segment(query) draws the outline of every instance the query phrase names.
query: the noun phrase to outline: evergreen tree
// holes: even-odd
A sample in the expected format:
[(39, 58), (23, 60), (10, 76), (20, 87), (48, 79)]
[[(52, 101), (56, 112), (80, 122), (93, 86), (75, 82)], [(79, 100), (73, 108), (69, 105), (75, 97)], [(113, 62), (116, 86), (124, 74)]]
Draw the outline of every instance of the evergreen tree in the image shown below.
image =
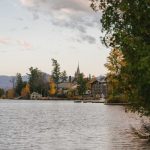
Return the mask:
[(35, 68), (35, 69), (32, 67), (29, 68), (30, 74), (28, 74), (29, 78), (29, 82), (31, 94), (33, 92), (40, 92), (41, 93), (40, 89), (39, 88), (39, 81), (41, 73), (38, 69), (39, 68)]
[(23, 82), (22, 77), (20, 73), (17, 73), (16, 78), (16, 83), (15, 92), (18, 97), (19, 95), (20, 97), (21, 93), (23, 86)]
[(79, 74), (79, 76), (77, 80), (78, 88), (79, 95), (82, 95), (82, 97), (85, 93), (87, 89), (86, 83), (87, 85), (86, 79), (85, 81), (84, 76), (81, 72), (81, 74)]
[(49, 84), (46, 78), (46, 74), (41, 72), (38, 68), (35, 68), (31, 67), (30, 69), (29, 67), (30, 74), (28, 74), (29, 78), (30, 91), (31, 93), (33, 92), (37, 92), (43, 95), (43, 96), (47, 96), (48, 94)]
[(51, 58), (52, 62), (53, 69), (52, 72), (52, 78), (54, 82), (58, 85), (58, 84), (60, 80), (61, 75), (60, 68), (60, 64), (56, 61), (58, 60), (52, 59)]
[(4, 89), (0, 88), (0, 97), (2, 97), (5, 93)]
[(60, 75), (61, 82), (66, 82), (68, 78), (67, 75), (66, 71), (64, 70), (65, 71), (61, 72), (61, 77)]

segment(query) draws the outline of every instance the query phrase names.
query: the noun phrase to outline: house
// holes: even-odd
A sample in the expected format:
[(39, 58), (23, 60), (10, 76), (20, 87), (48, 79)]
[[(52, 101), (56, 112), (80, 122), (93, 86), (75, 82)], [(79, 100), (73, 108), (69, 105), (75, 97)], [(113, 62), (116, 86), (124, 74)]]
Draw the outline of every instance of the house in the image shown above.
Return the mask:
[(104, 76), (103, 78), (97, 79), (96, 78), (94, 79), (90, 82), (91, 86), (91, 95), (94, 97), (100, 98), (101, 97), (106, 97), (107, 95), (107, 86), (106, 81)]
[(64, 83), (59, 83), (58, 86), (58, 94), (66, 94), (69, 89), (72, 89), (70, 88), (74, 85), (72, 83), (68, 82), (62, 82)]
[(34, 92), (30, 95), (30, 99), (33, 100), (38, 100), (42, 99), (42, 95), (38, 93)]
[(100, 85), (101, 91), (101, 97), (106, 98), (107, 96), (107, 81), (106, 77), (102, 76), (103, 77), (99, 78), (99, 80), (101, 87)]
[(61, 96), (65, 96), (72, 95), (73, 96), (78, 95), (78, 90), (77, 89), (78, 85), (74, 83), (70, 82), (62, 82), (64, 83), (59, 83), (58, 86), (58, 95)]

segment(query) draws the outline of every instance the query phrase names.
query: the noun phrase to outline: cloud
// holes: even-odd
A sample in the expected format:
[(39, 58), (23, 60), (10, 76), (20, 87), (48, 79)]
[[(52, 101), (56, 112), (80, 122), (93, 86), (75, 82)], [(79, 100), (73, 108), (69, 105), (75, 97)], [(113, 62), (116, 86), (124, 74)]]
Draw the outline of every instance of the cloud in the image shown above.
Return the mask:
[(10, 42), (10, 38), (2, 37), (0, 37), (0, 44), (6, 44), (4, 45), (10, 44), (11, 40)]
[(89, 2), (88, 0), (19, 0), (22, 4), (24, 6), (33, 13), (33, 19), (35, 20), (39, 18), (39, 13), (46, 14), (49, 16), (51, 24), (55, 25), (53, 26), (65, 27), (69, 29), (74, 29), (82, 33), (86, 33), (88, 27), (94, 27), (94, 26), (99, 24), (99, 20), (98, 16), (95, 12), (94, 13), (90, 7)]
[(22, 48), (27, 49), (31, 49), (32, 47), (31, 43), (28, 42), (24, 40), (18, 40), (17, 42)]
[(24, 19), (20, 17), (16, 19), (19, 21), (23, 21)]
[(31, 0), (20, 0), (22, 4), (28, 7), (30, 7), (34, 6), (33, 3), (33, 1)]
[(28, 26), (24, 26), (23, 29), (24, 30), (28, 30), (30, 28)]
[(89, 11), (89, 5), (88, 0), (87, 1), (83, 0), (20, 0), (20, 1), (24, 6), (29, 7), (33, 7), (34, 9), (41, 10), (45, 10), (50, 12), (51, 11), (55, 11), (53, 10), (60, 11), (64, 10), (67, 11)]
[(70, 38), (75, 42), (81, 43), (86, 42), (90, 44), (95, 44), (96, 42), (96, 38), (90, 35), (86, 34), (81, 34), (77, 37), (79, 38)]
[(93, 37), (89, 35), (85, 35), (81, 36), (82, 41), (86, 41), (91, 44), (95, 44), (96, 43), (96, 39)]
[(16, 46), (14, 45), (16, 45), (20, 46), (25, 49), (31, 49), (33, 47), (32, 44), (25, 40), (11, 39), (13, 38), (5, 37), (0, 37), (0, 44), (6, 45), (10, 46), (9, 45), (13, 46), (12, 45)]
[(64, 21), (66, 22), (59, 20), (51, 20), (51, 22), (52, 24), (60, 27), (64, 27), (70, 29), (75, 29), (79, 31), (79, 32), (86, 33), (86, 27), (82, 24), (78, 22), (78, 23), (70, 21)]

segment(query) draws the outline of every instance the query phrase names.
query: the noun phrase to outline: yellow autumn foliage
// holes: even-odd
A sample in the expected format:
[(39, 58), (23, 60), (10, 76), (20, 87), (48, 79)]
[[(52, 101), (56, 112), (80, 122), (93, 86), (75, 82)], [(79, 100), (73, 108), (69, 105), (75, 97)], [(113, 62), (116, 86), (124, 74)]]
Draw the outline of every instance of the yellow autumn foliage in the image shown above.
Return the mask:
[(21, 94), (22, 97), (26, 97), (29, 96), (30, 92), (30, 89), (29, 84), (25, 84), (27, 85), (22, 89)]
[(118, 75), (119, 74), (122, 67), (126, 66), (126, 62), (123, 55), (121, 51), (117, 49), (112, 49), (110, 53), (110, 54), (107, 59), (107, 64), (106, 62), (105, 67), (108, 69), (109, 73), (109, 74)]
[(15, 97), (15, 93), (14, 89), (9, 89), (7, 92), (6, 97), (9, 99), (13, 99)]
[[(108, 92), (108, 100), (110, 100), (112, 102), (118, 102), (118, 101), (127, 99), (127, 95), (125, 91), (124, 81), (125, 81), (127, 77), (128, 79), (127, 75), (121, 72), (121, 69), (127, 65), (123, 55), (122, 51), (121, 51), (117, 49), (112, 49), (110, 53), (110, 54), (107, 59), (107, 63), (105, 65), (106, 69), (107, 67), (108, 72), (107, 76)], [(120, 92), (123, 91), (122, 93)]]
[(49, 94), (52, 96), (56, 94), (56, 85), (53, 80), (50, 80), (49, 86), (50, 86)]

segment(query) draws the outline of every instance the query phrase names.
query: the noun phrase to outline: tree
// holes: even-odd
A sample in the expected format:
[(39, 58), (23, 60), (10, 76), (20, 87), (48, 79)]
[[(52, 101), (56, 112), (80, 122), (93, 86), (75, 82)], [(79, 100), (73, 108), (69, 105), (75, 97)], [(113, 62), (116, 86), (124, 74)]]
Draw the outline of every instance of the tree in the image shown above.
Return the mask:
[(107, 77), (108, 93), (108, 102), (120, 102), (124, 100), (125, 102), (124, 97), (125, 97), (124, 92), (125, 88), (123, 82), (121, 81), (125, 80), (123, 78), (125, 77), (123, 71), (122, 71), (123, 69), (126, 65), (126, 63), (123, 55), (121, 51), (117, 49), (112, 49), (107, 59), (107, 64), (106, 62), (105, 66), (108, 70)]
[(61, 82), (66, 82), (68, 78), (67, 75), (66, 71), (64, 69), (63, 73), (62, 71), (60, 76)]
[(86, 79), (85, 81), (84, 76), (81, 72), (81, 74), (79, 74), (79, 76), (77, 80), (78, 88), (79, 95), (84, 95), (87, 89), (86, 83), (87, 85)]
[(125, 67), (126, 65), (126, 63), (123, 55), (121, 51), (117, 49), (112, 49), (107, 59), (107, 64), (106, 62), (105, 67), (108, 69), (109, 73), (110, 74), (116, 76), (120, 74), (121, 72), (122, 67)]
[(2, 97), (5, 93), (4, 89), (0, 88), (0, 97)]
[(13, 90), (15, 88), (15, 84), (16, 78), (14, 77), (12, 77), (10, 81), (12, 84)]
[(14, 89), (9, 89), (6, 93), (6, 97), (9, 99), (13, 99), (15, 97), (15, 93)]
[(46, 74), (41, 72), (38, 68), (35, 68), (31, 67), (30, 69), (29, 67), (30, 74), (28, 74), (29, 78), (30, 91), (31, 93), (33, 92), (37, 92), (43, 95), (43, 96), (47, 96), (48, 92), (48, 86), (49, 88), (48, 82), (46, 78)]
[(39, 68), (35, 68), (31, 67), (29, 68), (30, 74), (28, 74), (29, 78), (29, 82), (31, 94), (33, 92), (41, 92), (39, 86), (39, 82), (41, 74), (40, 70), (37, 69)]
[(127, 0), (91, 0), (91, 6), (95, 11), (102, 10), (102, 17), (101, 21), (103, 30), (105, 32), (105, 36), (103, 37), (103, 41), (106, 46), (117, 48), (122, 51), (123, 54), (127, 63), (125, 71), (129, 78), (126, 82), (132, 86), (134, 90), (131, 94), (130, 100), (134, 109), (146, 115), (150, 115), (150, 98), (149, 100), (150, 94), (150, 71), (149, 67), (150, 61), (150, 34), (150, 27), (149, 29), (150, 23), (150, 0), (133, 0), (135, 1)]
[(56, 94), (56, 85), (52, 79), (51, 79), (49, 84), (50, 88), (49, 93), (52, 97), (53, 96)]
[(20, 96), (21, 95), (22, 87), (23, 89), (23, 84), (22, 77), (20, 73), (17, 73), (16, 78), (16, 84), (15, 89), (16, 95)]
[(60, 64), (56, 61), (58, 60), (52, 59), (51, 58), (52, 62), (53, 69), (52, 72), (52, 77), (57, 86), (58, 86), (58, 84), (60, 80), (61, 75), (60, 68)]
[(48, 93), (49, 88), (48, 77), (48, 76), (50, 76), (45, 73), (41, 72), (39, 78), (39, 83), (38, 81), (39, 85), (39, 88), (41, 92), (42, 96), (45, 96), (43, 97), (48, 96), (49, 91)]
[(26, 84), (22, 90), (21, 92), (21, 96), (25, 98), (29, 98), (30, 93), (30, 89), (29, 84)]

